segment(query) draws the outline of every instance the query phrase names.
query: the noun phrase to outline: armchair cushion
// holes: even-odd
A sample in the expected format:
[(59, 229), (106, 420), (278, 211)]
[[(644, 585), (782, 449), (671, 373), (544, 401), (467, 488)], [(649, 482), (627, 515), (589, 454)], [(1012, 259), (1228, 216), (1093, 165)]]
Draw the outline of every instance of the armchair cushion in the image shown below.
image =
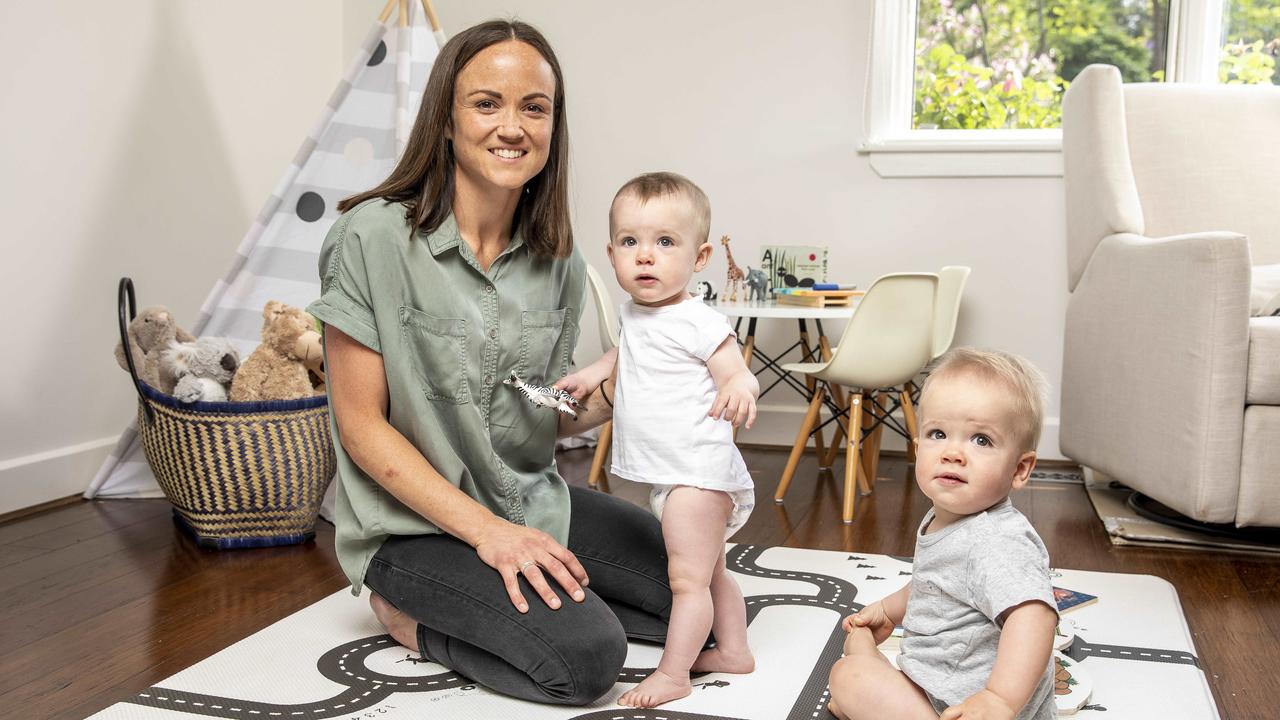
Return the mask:
[(1247, 405), (1280, 405), (1280, 317), (1256, 317), (1249, 320), (1249, 349), (1246, 400)]
[(1269, 265), (1256, 265), (1252, 267), (1250, 306), (1250, 312), (1252, 316), (1263, 316), (1270, 315), (1275, 311), (1277, 303), (1280, 298), (1280, 263)]

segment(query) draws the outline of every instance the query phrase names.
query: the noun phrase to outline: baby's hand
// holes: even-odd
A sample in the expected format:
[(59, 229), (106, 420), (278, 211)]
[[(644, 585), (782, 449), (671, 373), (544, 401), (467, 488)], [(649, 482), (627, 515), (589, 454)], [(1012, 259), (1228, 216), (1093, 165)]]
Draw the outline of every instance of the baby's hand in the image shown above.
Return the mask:
[(846, 632), (850, 632), (856, 627), (865, 627), (870, 630), (877, 646), (891, 635), (894, 627), (884, 610), (883, 606), (879, 601), (865, 607), (857, 613), (847, 616), (842, 622), (842, 627)]
[(956, 720), (962, 718), (966, 720), (1011, 720), (1017, 715), (1017, 711), (1009, 706), (1003, 699), (988, 689), (983, 689), (968, 698), (959, 705), (949, 707), (940, 715), (940, 720)]
[(753, 424), (757, 414), (755, 390), (759, 385), (749, 372), (741, 372), (729, 379), (719, 391), (708, 416), (715, 419), (723, 419), (732, 423), (734, 427), (744, 425), (749, 429)]
[(590, 368), (584, 368), (557, 381), (552, 387), (568, 392), (576, 399), (580, 401), (590, 396), (605, 379), (598, 378), (590, 372)]

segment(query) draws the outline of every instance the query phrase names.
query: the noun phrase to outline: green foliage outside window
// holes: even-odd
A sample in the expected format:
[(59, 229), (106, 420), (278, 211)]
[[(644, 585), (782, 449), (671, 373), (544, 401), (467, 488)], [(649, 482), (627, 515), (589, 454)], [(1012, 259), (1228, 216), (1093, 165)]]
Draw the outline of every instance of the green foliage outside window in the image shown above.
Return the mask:
[(1223, 22), (1225, 41), (1219, 64), (1219, 81), (1228, 84), (1280, 84), (1280, 77), (1276, 72), (1276, 61), (1280, 51), (1280, 0), (1227, 0)]
[[(1061, 97), (1070, 79), (1091, 62), (1118, 66), (1126, 83), (1164, 80), (1169, 0), (919, 0), (918, 12), (913, 127), (921, 129), (1053, 129), (1061, 126)], [(1220, 67), (1220, 81), (1231, 83), (1280, 83), (1275, 62), (1280, 50), (1280, 0), (1227, 0), (1224, 21), (1225, 38)]]

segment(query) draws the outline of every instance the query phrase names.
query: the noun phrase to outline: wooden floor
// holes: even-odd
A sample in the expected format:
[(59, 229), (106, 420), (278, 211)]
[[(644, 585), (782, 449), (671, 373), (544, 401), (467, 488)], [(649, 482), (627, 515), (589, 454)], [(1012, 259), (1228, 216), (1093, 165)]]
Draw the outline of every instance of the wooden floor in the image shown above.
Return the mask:
[[(346, 585), (332, 551), (333, 528), (319, 522), (316, 543), (286, 548), (222, 552), (200, 550), (173, 526), (166, 500), (81, 502), (0, 524), (0, 718), (82, 718), (134, 694)], [(1232, 720), (1275, 718), (1280, 685), (1280, 561), (1263, 556), (1111, 547), (1079, 484), (1035, 483), (1015, 496), (1015, 504), (1043, 535), (1055, 567), (1158, 575), (1176, 585), (1222, 717)], [(840, 488), (830, 474), (819, 475), (812, 454), (804, 460), (784, 506), (770, 502), (786, 456), (779, 450), (747, 449), (744, 454), (756, 480), (760, 502), (749, 523), (732, 539), (747, 543), (903, 555), (913, 554), (912, 534), (928, 504), (908, 478), (904, 461), (885, 456), (874, 496), (860, 500), (854, 525), (840, 523)], [(592, 450), (580, 449), (560, 453), (561, 472), (574, 484), (583, 485)], [(647, 498), (647, 489), (615, 479), (613, 493), (637, 503)]]

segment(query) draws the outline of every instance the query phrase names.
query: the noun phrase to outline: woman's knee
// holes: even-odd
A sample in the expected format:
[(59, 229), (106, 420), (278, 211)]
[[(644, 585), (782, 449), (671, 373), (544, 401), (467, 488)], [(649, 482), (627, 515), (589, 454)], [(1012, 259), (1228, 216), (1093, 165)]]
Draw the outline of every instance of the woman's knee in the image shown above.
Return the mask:
[(627, 641), (620, 626), (614, 623), (614, 627), (575, 630), (555, 639), (551, 645), (559, 661), (560, 670), (555, 677), (544, 680), (535, 679), (553, 702), (568, 705), (584, 705), (595, 701), (609, 691), (617, 682), (627, 654)]

